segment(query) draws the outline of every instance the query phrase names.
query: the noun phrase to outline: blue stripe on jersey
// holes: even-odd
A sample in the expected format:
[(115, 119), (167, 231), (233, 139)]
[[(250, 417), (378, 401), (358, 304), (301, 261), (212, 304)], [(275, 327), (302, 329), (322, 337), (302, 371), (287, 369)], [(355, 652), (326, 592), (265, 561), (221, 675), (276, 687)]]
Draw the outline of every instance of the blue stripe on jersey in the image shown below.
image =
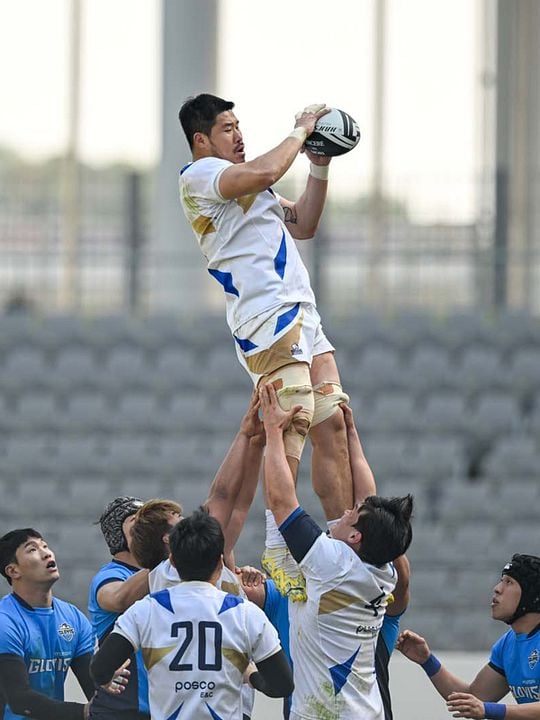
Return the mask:
[(223, 601), (222, 605), (218, 613), (218, 615), (242, 603), (243, 603), (243, 598), (229, 594), (227, 594)]
[(280, 332), (292, 322), (298, 313), (300, 307), (300, 303), (297, 303), (292, 309), (278, 316), (274, 332), (274, 336)]
[(258, 346), (254, 343), (248, 339), (242, 339), (233, 334), (235, 340), (242, 350), (245, 353), (257, 348)]
[(335, 695), (338, 695), (345, 684), (351, 671), (354, 662), (361, 646), (359, 646), (357, 650), (345, 663), (339, 664), (329, 668), (330, 673), (333, 681)]
[(212, 709), (208, 703), (205, 703), (210, 713), (213, 720), (222, 720), (221, 716), (220, 716)]
[(281, 242), (277, 253), (274, 259), (274, 264), (275, 270), (278, 275), (282, 280), (284, 277), (285, 270), (287, 259), (287, 249), (286, 244), (285, 233), (283, 230)]
[(208, 268), (208, 272), (222, 285), (225, 291), (238, 297), (239, 297), (239, 293), (233, 282), (232, 275), (230, 272), (224, 272), (213, 269)]
[(151, 593), (150, 597), (155, 600), (163, 607), (172, 613), (174, 613), (174, 610), (172, 606), (169, 590), (167, 588), (152, 594)]
[(194, 163), (190, 162), (188, 163), (182, 167), (180, 171), (180, 175), (182, 175), (185, 171), (188, 168)]
[(177, 710), (172, 713), (166, 720), (175, 720), (177, 719), (182, 708), (184, 703), (182, 703)]

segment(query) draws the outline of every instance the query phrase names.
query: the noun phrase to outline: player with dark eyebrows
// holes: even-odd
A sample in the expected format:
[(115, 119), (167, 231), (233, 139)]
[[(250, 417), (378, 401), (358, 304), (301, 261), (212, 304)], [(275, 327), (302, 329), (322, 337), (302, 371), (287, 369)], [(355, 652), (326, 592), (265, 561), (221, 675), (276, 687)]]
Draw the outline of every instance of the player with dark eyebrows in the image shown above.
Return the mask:
[[(305, 439), (309, 436), (313, 446), (312, 483), (328, 517), (339, 518), (341, 506), (351, 507), (352, 497), (341, 498), (342, 489), (351, 487), (345, 425), (338, 405), (349, 398), (343, 391), (332, 345), (324, 334), (307, 271), (294, 241), (312, 238), (318, 227), (327, 195), (329, 158), (304, 150), (311, 163), (305, 189), (295, 202), (279, 197), (272, 187), (285, 173), (303, 148), (305, 140), (314, 130), (317, 120), (329, 111), (324, 104), (310, 105), (296, 115), (294, 128), (277, 146), (252, 160), (246, 160), (243, 137), (232, 102), (204, 93), (187, 100), (180, 109), (179, 118), (194, 159), (180, 170), (180, 197), (184, 211), (208, 264), (208, 271), (223, 287), (225, 293), (227, 320), (235, 341), (238, 359), (257, 387), (261, 381), (274, 383), (281, 406), (287, 409), (299, 405), (285, 434), (285, 452), (292, 474), (296, 477)], [(268, 554), (262, 564), (274, 578), (280, 591), (298, 601), (306, 600), (303, 579), (288, 558)]]
[[(11, 593), (0, 600), (0, 694), (6, 703), (2, 716), (3, 720), (17, 720), (30, 717), (40, 720), (87, 720), (90, 703), (64, 702), (64, 684), (70, 666), (88, 700), (94, 696), (94, 686), (89, 674), (89, 665), (93, 654), (94, 644), (92, 629), (86, 617), (73, 605), (53, 596), (52, 587), (59, 577), (59, 571), (54, 554), (40, 533), (32, 528), (14, 529), (0, 538), (0, 573), (6, 578), (12, 589)], [(125, 675), (123, 670), (115, 679), (114, 692), (118, 694)]]

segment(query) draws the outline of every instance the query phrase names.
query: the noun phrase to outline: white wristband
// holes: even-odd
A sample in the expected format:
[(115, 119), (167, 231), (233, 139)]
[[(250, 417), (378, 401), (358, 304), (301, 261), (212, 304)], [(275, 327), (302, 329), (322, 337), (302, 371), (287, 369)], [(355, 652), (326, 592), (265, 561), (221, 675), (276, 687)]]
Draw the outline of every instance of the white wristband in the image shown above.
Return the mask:
[(310, 168), (310, 175), (315, 178), (321, 180), (328, 180), (329, 174), (329, 165), (322, 166), (311, 163)]
[(289, 133), (288, 137), (293, 138), (300, 140), (302, 144), (304, 143), (306, 139), (308, 134), (306, 129), (302, 127), (298, 127), (294, 129)]

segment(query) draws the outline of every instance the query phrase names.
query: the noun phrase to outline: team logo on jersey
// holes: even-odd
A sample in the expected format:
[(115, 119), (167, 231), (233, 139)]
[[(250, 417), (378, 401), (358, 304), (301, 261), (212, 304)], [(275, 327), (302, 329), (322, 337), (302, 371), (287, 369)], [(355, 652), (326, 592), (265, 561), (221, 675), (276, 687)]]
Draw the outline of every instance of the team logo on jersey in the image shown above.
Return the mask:
[(58, 632), (61, 637), (68, 642), (71, 642), (75, 634), (75, 629), (68, 624), (64, 622), (59, 626)]
[(291, 355), (295, 356), (296, 355), (303, 354), (303, 352), (302, 350), (297, 343), (293, 343), (291, 346)]
[(532, 650), (528, 657), (528, 662), (530, 669), (534, 668), (538, 662), (540, 655), (538, 649), (533, 649), (535, 650)]

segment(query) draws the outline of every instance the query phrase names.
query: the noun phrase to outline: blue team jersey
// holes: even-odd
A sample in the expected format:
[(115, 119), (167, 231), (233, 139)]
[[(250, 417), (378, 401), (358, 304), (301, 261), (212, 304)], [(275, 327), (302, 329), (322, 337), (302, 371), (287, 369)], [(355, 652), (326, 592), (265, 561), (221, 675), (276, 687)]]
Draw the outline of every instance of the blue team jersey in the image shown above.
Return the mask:
[[(92, 710), (113, 717), (115, 711), (137, 710), (142, 713), (149, 714), (148, 688), (148, 679), (141, 652), (135, 654), (136, 673), (134, 666), (134, 658), (130, 667), (131, 675), (126, 690), (117, 697), (99, 689), (92, 705)], [(111, 582), (125, 581), (140, 569), (116, 560), (112, 560), (101, 567), (92, 580), (89, 591), (88, 607), (90, 619), (100, 646), (111, 631), (120, 613), (111, 612), (100, 607), (97, 600), (98, 591), (105, 585)]]
[(540, 701), (540, 625), (528, 634), (517, 634), (511, 629), (495, 643), (492, 649), (489, 664), (492, 668), (504, 676), (517, 703), (522, 704)]
[[(0, 600), (0, 654), (15, 655), (23, 659), (27, 669), (30, 687), (34, 690), (58, 701), (64, 701), (64, 684), (67, 672), (73, 659), (86, 654), (92, 654), (94, 650), (94, 639), (91, 625), (86, 617), (73, 605), (57, 598), (53, 599), (52, 608), (33, 608), (16, 595), (11, 594)], [(5, 720), (22, 720), (23, 716), (14, 714), (6, 704), (3, 716)]]

